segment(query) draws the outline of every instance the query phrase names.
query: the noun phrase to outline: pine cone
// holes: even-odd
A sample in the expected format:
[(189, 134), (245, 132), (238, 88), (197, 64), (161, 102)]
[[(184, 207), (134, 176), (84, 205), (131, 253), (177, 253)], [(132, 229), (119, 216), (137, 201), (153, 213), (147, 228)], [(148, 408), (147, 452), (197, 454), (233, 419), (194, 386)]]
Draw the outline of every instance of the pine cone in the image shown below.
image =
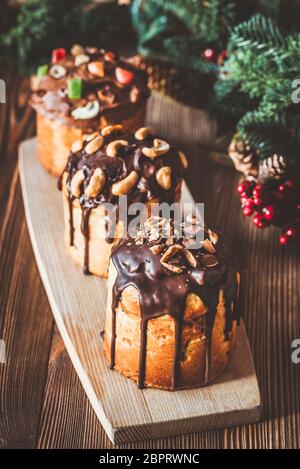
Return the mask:
[(237, 171), (242, 172), (246, 177), (250, 176), (257, 177), (258, 171), (257, 161), (258, 159), (257, 155), (248, 142), (242, 140), (236, 135), (232, 140), (229, 146), (228, 151), (229, 156), (232, 160)]
[(280, 179), (287, 171), (287, 159), (284, 155), (273, 154), (273, 155), (259, 162), (259, 180), (263, 181), (269, 179)]
[(168, 95), (185, 104), (197, 107), (202, 107), (207, 100), (213, 83), (213, 79), (209, 76), (201, 75), (198, 73), (185, 67), (178, 67), (169, 63), (136, 56), (135, 59), (135, 65), (147, 72), (149, 77), (148, 86), (152, 89), (157, 91), (163, 95)]

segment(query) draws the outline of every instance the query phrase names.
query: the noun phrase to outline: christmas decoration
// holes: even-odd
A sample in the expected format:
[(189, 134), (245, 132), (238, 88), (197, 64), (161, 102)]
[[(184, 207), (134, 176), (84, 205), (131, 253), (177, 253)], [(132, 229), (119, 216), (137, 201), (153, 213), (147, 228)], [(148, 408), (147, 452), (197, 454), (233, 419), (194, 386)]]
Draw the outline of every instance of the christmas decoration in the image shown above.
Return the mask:
[(259, 228), (265, 228), (275, 224), (283, 229), (280, 239), (280, 244), (285, 245), (299, 233), (299, 215), (300, 193), (298, 180), (300, 172), (300, 135), (299, 131), (300, 109), (292, 101), (292, 81), (298, 77), (300, 68), (299, 50), (300, 46), (300, 34), (287, 34), (280, 30), (273, 21), (260, 15), (257, 15), (233, 29), (228, 44), (228, 57), (225, 61), (215, 87), (216, 94), (215, 109), (223, 117), (227, 115), (235, 119), (237, 131), (228, 149), (229, 156), (233, 159), (236, 169), (242, 172), (246, 179), (237, 187), (240, 194), (243, 213), (246, 217), (252, 217), (253, 223)]
[(217, 49), (221, 52), (226, 44), (229, 29), (234, 23), (236, 15), (235, 2), (224, 0), (201, 0), (197, 1), (191, 0), (175, 0), (171, 1), (165, 0), (133, 0), (131, 7), (133, 23), (137, 31), (139, 52), (145, 57), (150, 57), (179, 66), (184, 66), (202, 73), (209, 73), (218, 69), (211, 61)]
[(201, 78), (195, 78), (195, 72), (184, 67), (175, 66), (170, 63), (142, 57), (143, 56), (136, 56), (135, 61), (135, 65), (146, 71), (149, 77), (148, 84), (149, 87), (163, 95), (168, 95), (179, 101), (183, 102), (192, 106), (201, 107), (208, 101), (209, 93), (211, 93), (214, 80), (212, 76), (208, 75), (202, 75)]
[(142, 57), (141, 63), (148, 71), (150, 78), (149, 83), (152, 88), (160, 91), (164, 94), (169, 94), (185, 103), (203, 107), (207, 102), (219, 69), (218, 58), (225, 48), (229, 29), (236, 20), (236, 2), (226, 0), (175, 0), (171, 1), (155, 0), (134, 0), (131, 5), (132, 20), (137, 32), (138, 42), (138, 50)]
[[(125, 5), (120, 6), (117, 2), (94, 2), (90, 0), (28, 0), (12, 7), (6, 6), (7, 16), (10, 20), (5, 23), (4, 33), (0, 35), (0, 54), (15, 58), (23, 69), (30, 71), (49, 56), (50, 51), (63, 45), (69, 47), (76, 42), (85, 45), (93, 44), (104, 47), (111, 46), (111, 42), (130, 40), (134, 43), (134, 31), (132, 26), (129, 7)], [(54, 62), (60, 60), (58, 56), (54, 56)], [(3, 21), (0, 13), (0, 23)]]
[(260, 15), (257, 15), (233, 29), (228, 45), (229, 56), (222, 68), (215, 86), (216, 98), (214, 108), (222, 117), (231, 115), (236, 121), (236, 126), (240, 140), (249, 142), (250, 146), (259, 154), (259, 159), (263, 160), (273, 154), (280, 154), (289, 159), (295, 159), (299, 153), (300, 143), (298, 128), (300, 120), (300, 111), (292, 101), (292, 81), (298, 78), (300, 66), (300, 60), (298, 52), (300, 44), (300, 34), (283, 34), (272, 21)]
[(300, 188), (299, 179), (293, 179), (285, 177), (278, 180), (270, 178), (267, 182), (261, 183), (254, 180), (244, 180), (239, 184), (237, 189), (239, 193), (242, 207), (243, 214), (247, 217), (253, 216), (253, 223), (259, 228), (265, 228), (271, 225), (280, 226), (283, 230), (279, 238), (280, 245), (285, 245), (300, 233)]
[[(149, 71), (150, 81), (150, 86), (164, 94), (168, 94), (187, 103), (201, 107), (208, 106), (213, 96), (213, 85), (228, 55), (227, 44), (229, 33), (233, 26), (259, 12), (267, 14), (273, 18), (283, 20), (291, 27), (291, 20), (288, 14), (287, 3), (294, 0), (277, 0), (273, 2), (267, 2), (263, 0), (243, 0), (243, 2), (236, 0), (133, 0), (131, 4), (132, 20), (137, 33), (138, 49)], [(185, 75), (189, 75), (189, 79), (185, 80)], [(192, 85), (189, 87), (187, 81)]]
[(288, 160), (285, 156), (275, 154), (271, 156), (264, 159), (260, 161), (258, 171), (259, 175), (259, 179), (262, 180), (273, 178), (278, 179), (282, 177), (286, 172), (287, 168)]
[(241, 172), (246, 176), (252, 176), (256, 177), (258, 173), (257, 163), (258, 157), (251, 147), (248, 142), (245, 142), (239, 138), (237, 134), (232, 140), (230, 145), (228, 149), (228, 153), (234, 164), (236, 169)]

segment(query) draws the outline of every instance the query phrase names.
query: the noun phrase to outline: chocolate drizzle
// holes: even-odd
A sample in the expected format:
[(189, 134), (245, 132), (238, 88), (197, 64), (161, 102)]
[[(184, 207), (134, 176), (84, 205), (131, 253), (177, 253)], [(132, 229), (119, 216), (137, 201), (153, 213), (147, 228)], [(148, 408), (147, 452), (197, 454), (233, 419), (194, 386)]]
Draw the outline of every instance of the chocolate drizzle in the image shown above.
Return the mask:
[(74, 231), (73, 214), (73, 208), (72, 210), (73, 202), (73, 198), (70, 192), (69, 193), (68, 197), (69, 213), (69, 242), (70, 246), (73, 246), (74, 244)]
[(84, 257), (84, 274), (89, 274), (89, 217), (91, 212), (91, 208), (83, 208), (82, 213), (81, 231), (83, 235), (85, 240)]
[[(120, 197), (113, 194), (112, 189), (113, 184), (124, 179), (133, 170), (137, 172), (139, 177), (137, 183), (128, 194), (128, 205), (137, 202), (144, 203), (155, 199), (172, 204), (176, 199), (177, 191), (185, 172), (177, 149), (172, 146), (166, 154), (153, 158), (146, 157), (142, 152), (142, 147), (152, 147), (154, 138), (150, 133), (143, 141), (135, 139), (134, 135), (120, 131), (116, 131), (104, 137), (102, 146), (92, 154), (88, 154), (85, 150), (87, 142), (83, 145), (82, 150), (69, 156), (67, 164), (58, 186), (62, 190), (64, 178), (66, 174), (66, 188), (68, 196), (70, 229), (70, 245), (74, 245), (73, 206), (74, 201), (78, 199), (82, 212), (81, 230), (85, 240), (84, 272), (89, 274), (89, 245), (89, 217), (92, 210), (109, 202), (113, 208), (105, 212), (106, 241), (111, 244), (115, 239), (115, 221), (119, 220), (119, 211)], [(105, 185), (101, 193), (94, 197), (87, 197), (85, 193), (92, 176), (97, 168), (101, 168), (106, 178)], [(156, 181), (155, 175), (162, 166), (169, 166), (172, 171), (172, 184), (168, 190), (163, 189)], [(72, 194), (71, 187), (72, 178), (81, 169), (84, 174), (84, 180), (80, 188), (80, 196), (76, 197)], [(116, 140), (126, 140), (129, 145), (121, 147), (117, 157), (108, 156), (106, 151), (108, 144)]]
[[(169, 315), (173, 318), (175, 329), (175, 344), (172, 377), (172, 389), (177, 389), (180, 385), (179, 363), (183, 346), (182, 332), (187, 320), (184, 317), (187, 295), (191, 293), (196, 294), (203, 302), (206, 307), (204, 326), (204, 332), (206, 339), (206, 360), (205, 383), (210, 382), (211, 348), (211, 340), (219, 299), (220, 290), (223, 291), (226, 319), (224, 334), (225, 340), (229, 340), (233, 322), (239, 320), (240, 313), (238, 305), (238, 288), (237, 272), (228, 264), (226, 251), (223, 242), (219, 239), (215, 247), (216, 249), (215, 256), (218, 262), (214, 267), (206, 267), (205, 262), (205, 250), (202, 248), (191, 250), (196, 262), (196, 267), (191, 267), (186, 258), (178, 251), (170, 261), (172, 265), (180, 265), (183, 269), (181, 273), (174, 273), (161, 264), (161, 258), (167, 248), (166, 239), (158, 241), (164, 245), (161, 253), (157, 255), (150, 249), (153, 244), (146, 239), (135, 240), (128, 238), (122, 238), (113, 249), (111, 259), (117, 271), (117, 275), (113, 289), (112, 312), (112, 326), (110, 367), (114, 368), (115, 362), (116, 334), (116, 312), (124, 290), (127, 286), (135, 286), (139, 296), (141, 319), (141, 331), (140, 354), (138, 377), (138, 387), (143, 388), (145, 384), (146, 369), (147, 333), (149, 320)], [(176, 244), (181, 246), (185, 243), (184, 239), (176, 239)], [(205, 229), (205, 237), (210, 236)], [(204, 281), (199, 281), (204, 276)]]

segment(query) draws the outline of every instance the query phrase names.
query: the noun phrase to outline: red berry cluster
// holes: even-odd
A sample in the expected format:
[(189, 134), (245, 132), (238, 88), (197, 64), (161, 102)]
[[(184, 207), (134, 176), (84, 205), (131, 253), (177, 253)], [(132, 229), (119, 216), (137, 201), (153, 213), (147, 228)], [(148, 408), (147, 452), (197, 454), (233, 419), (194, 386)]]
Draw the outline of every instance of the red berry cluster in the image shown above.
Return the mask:
[(300, 200), (299, 191), (297, 191), (295, 182), (291, 178), (286, 180), (272, 181), (269, 183), (259, 183), (253, 180), (245, 180), (241, 181), (237, 188), (241, 201), (243, 214), (247, 217), (253, 216), (253, 223), (259, 228), (265, 228), (271, 225), (281, 226), (283, 229), (279, 240), (281, 245), (285, 245), (300, 232)]

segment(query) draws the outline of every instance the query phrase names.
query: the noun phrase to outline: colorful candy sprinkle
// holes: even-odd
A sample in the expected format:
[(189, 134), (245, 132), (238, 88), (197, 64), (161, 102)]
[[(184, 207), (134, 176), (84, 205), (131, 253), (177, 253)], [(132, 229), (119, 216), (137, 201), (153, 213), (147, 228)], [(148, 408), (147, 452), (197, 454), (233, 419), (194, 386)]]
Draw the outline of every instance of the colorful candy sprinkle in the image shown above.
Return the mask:
[(88, 66), (88, 71), (92, 74), (99, 77), (104, 77), (104, 66), (103, 62), (97, 61), (93, 61), (95, 62), (90, 62)]
[(40, 65), (37, 70), (37, 74), (38, 78), (41, 78), (47, 75), (48, 73), (49, 67), (46, 63), (46, 65)]
[(124, 69), (120, 67), (117, 67), (115, 71), (115, 74), (117, 79), (121, 84), (128, 85), (133, 81), (134, 75), (131, 71)]
[(84, 54), (84, 49), (81, 45), (77, 44), (74, 44), (71, 49), (71, 53), (74, 57), (75, 56), (79, 55)]
[(59, 49), (54, 49), (52, 52), (52, 63), (56, 63), (66, 58), (66, 50), (63, 48), (57, 48)]
[(75, 65), (78, 66), (83, 64), (89, 62), (90, 58), (88, 55), (84, 54), (80, 54), (75, 56)]
[(67, 81), (68, 93), (68, 97), (71, 99), (80, 99), (82, 94), (82, 80), (80, 79), (70, 79)]

